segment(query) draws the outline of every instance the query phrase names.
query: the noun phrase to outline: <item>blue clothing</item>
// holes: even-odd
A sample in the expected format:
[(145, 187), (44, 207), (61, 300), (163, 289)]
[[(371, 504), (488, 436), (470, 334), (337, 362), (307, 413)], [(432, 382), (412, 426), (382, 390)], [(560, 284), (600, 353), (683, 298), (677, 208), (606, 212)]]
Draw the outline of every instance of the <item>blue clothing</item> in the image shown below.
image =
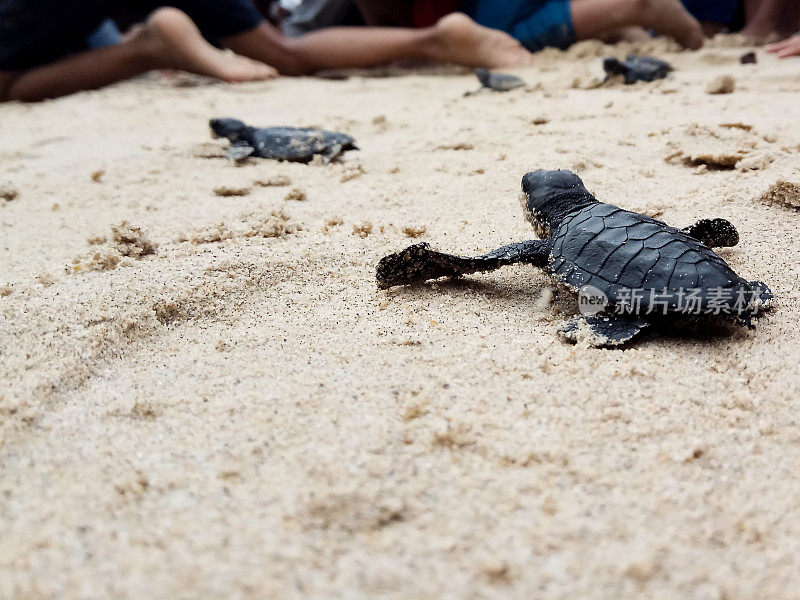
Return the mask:
[(682, 0), (685, 7), (694, 17), (700, 21), (709, 21), (726, 25), (730, 25), (735, 19), (739, 2), (739, 0)]
[(464, 0), (460, 9), (480, 24), (488, 27), (501, 30), (513, 36), (530, 51), (534, 52), (549, 46), (564, 49), (568, 47), (576, 41), (570, 5), (570, 0)]
[(95, 47), (118, 43), (114, 30), (105, 24), (107, 20), (121, 13), (128, 13), (143, 18), (155, 9), (167, 5), (180, 9), (190, 16), (206, 38), (212, 42), (253, 29), (264, 20), (250, 0), (170, 0), (166, 3), (155, 0), (0, 0), (0, 71), (12, 71), (23, 70), (54, 62), (69, 55)]
[(115, 45), (121, 42), (122, 36), (115, 22), (111, 19), (106, 19), (100, 26), (87, 37), (86, 44), (88, 48), (101, 48)]

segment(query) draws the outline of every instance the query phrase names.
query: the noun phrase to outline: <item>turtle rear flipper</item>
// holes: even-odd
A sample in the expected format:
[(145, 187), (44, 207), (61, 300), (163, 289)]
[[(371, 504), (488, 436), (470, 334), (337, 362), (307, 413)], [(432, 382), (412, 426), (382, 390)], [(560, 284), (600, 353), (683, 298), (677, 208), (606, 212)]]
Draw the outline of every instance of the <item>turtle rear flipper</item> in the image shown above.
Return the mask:
[(232, 145), (227, 148), (225, 155), (226, 158), (232, 161), (237, 161), (242, 160), (252, 155), (256, 151), (253, 147), (246, 145)]
[(566, 322), (559, 328), (558, 332), (565, 341), (576, 343), (586, 339), (591, 347), (616, 347), (626, 343), (651, 324), (647, 321), (636, 316), (612, 315), (596, 315), (576, 317)]
[(757, 298), (763, 305), (767, 305), (773, 300), (774, 296), (771, 290), (764, 282), (760, 281), (753, 281), (749, 282), (753, 289)]
[(751, 287), (752, 296), (751, 298), (750, 307), (752, 314), (756, 314), (758, 310), (767, 309), (771, 307), (774, 296), (770, 288), (763, 281), (752, 281), (748, 283)]
[(767, 310), (771, 307), (774, 296), (769, 287), (764, 283), (760, 281), (749, 281), (750, 291), (747, 303), (735, 316), (739, 324), (750, 329), (756, 329), (752, 323), (753, 317), (757, 315), (760, 310)]

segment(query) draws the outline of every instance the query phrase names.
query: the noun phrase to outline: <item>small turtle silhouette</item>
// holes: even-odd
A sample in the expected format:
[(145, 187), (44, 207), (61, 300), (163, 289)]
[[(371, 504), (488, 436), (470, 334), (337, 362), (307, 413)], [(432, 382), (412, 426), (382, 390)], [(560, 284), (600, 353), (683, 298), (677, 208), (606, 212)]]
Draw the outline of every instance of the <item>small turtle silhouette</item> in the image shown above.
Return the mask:
[(773, 298), (765, 283), (745, 281), (709, 248), (731, 246), (738, 244), (738, 233), (731, 223), (723, 219), (705, 219), (681, 230), (652, 218), (597, 201), (586, 189), (578, 176), (568, 171), (539, 171), (529, 172), (522, 179), (523, 201), (526, 216), (542, 239), (509, 244), (482, 256), (470, 258), (435, 252), (425, 243), (413, 245), (398, 253), (384, 257), (377, 266), (377, 284), (381, 289), (433, 279), (493, 270), (513, 263), (526, 263), (543, 268), (561, 284), (578, 293), (582, 316), (574, 318), (560, 328), (559, 333), (568, 341), (587, 340), (592, 346), (609, 347), (624, 344), (650, 325), (675, 323), (676, 319), (727, 319), (749, 327), (753, 316)]
[(346, 134), (316, 129), (287, 127), (253, 128), (238, 120), (229, 118), (211, 119), (210, 126), (214, 137), (223, 137), (229, 139), (231, 143), (225, 155), (232, 160), (240, 160), (249, 156), (286, 161), (308, 163), (318, 154), (325, 165), (346, 151), (358, 149), (353, 138)]
[(603, 67), (607, 75), (607, 79), (614, 76), (622, 75), (626, 84), (632, 84), (638, 81), (649, 82), (659, 79), (665, 78), (673, 69), (671, 65), (665, 61), (651, 57), (644, 56), (628, 55), (623, 62), (613, 57), (605, 58), (603, 62)]
[(475, 70), (475, 74), (481, 84), (482, 87), (475, 91), (466, 92), (465, 96), (474, 95), (487, 89), (492, 91), (501, 92), (505, 92), (522, 87), (526, 85), (525, 81), (514, 75), (499, 73), (493, 73), (484, 68), (479, 68)]
[(742, 55), (739, 60), (741, 64), (757, 64), (757, 57), (756, 53), (751, 51)]

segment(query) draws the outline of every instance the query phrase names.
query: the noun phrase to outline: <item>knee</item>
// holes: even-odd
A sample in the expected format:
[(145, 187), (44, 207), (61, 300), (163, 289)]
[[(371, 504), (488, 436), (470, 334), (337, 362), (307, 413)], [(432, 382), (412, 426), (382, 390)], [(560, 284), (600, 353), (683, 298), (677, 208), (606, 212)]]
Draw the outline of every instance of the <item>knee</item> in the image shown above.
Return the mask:
[(303, 46), (300, 39), (287, 36), (281, 36), (277, 41), (278, 51), (280, 55), (280, 59), (275, 66), (282, 75), (294, 76), (305, 75), (313, 72), (314, 68), (312, 64), (308, 61), (303, 50)]

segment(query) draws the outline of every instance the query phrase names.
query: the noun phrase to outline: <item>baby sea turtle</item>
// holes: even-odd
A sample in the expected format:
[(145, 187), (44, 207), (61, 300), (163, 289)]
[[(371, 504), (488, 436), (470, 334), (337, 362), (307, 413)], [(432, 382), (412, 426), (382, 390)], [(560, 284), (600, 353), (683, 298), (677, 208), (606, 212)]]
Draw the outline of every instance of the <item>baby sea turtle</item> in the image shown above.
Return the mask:
[(475, 91), (466, 93), (465, 96), (473, 95), (487, 89), (492, 91), (505, 92), (525, 86), (526, 82), (520, 78), (514, 75), (499, 73), (493, 73), (484, 68), (479, 68), (475, 70), (476, 76), (480, 82), (482, 87)]
[(433, 279), (493, 270), (514, 263), (526, 263), (543, 268), (561, 284), (578, 293), (581, 315), (565, 323), (558, 332), (568, 341), (586, 340), (593, 346), (616, 346), (627, 342), (648, 326), (674, 322), (682, 318), (692, 320), (727, 319), (752, 328), (751, 318), (773, 298), (765, 283), (742, 279), (710, 248), (732, 246), (738, 244), (738, 233), (731, 223), (723, 219), (705, 219), (681, 230), (652, 218), (597, 201), (586, 189), (578, 176), (568, 171), (539, 171), (528, 172), (522, 179), (523, 201), (526, 216), (542, 239), (509, 244), (482, 256), (470, 258), (435, 252), (425, 243), (413, 245), (398, 253), (383, 257), (377, 268), (377, 284), (381, 289)]
[(651, 57), (644, 56), (628, 55), (623, 62), (613, 57), (605, 58), (603, 62), (603, 67), (607, 75), (607, 79), (614, 76), (622, 75), (626, 84), (632, 84), (639, 81), (650, 82), (659, 79), (665, 78), (673, 69), (671, 65), (665, 61)]
[(741, 64), (757, 64), (757, 57), (756, 53), (751, 51), (742, 55), (739, 60)]
[(230, 159), (238, 160), (251, 156), (284, 161), (308, 163), (318, 154), (325, 165), (346, 151), (358, 149), (353, 138), (346, 134), (316, 129), (287, 127), (253, 128), (238, 120), (229, 118), (211, 119), (210, 126), (214, 137), (226, 137), (231, 143), (225, 155)]

